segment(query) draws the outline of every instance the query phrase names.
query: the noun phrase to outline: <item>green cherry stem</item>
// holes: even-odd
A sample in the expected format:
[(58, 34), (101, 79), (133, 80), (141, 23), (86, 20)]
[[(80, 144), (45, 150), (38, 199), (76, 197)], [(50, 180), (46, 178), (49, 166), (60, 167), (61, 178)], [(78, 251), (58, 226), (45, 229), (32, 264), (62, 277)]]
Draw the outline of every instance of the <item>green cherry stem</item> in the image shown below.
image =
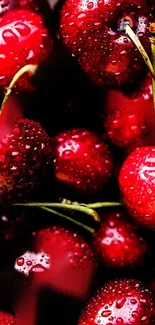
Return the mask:
[(100, 222), (100, 218), (95, 210), (92, 209), (86, 206), (85, 206), (78, 204), (67, 204), (57, 203), (37, 202), (31, 202), (27, 203), (17, 203), (13, 205), (19, 206), (36, 207), (45, 207), (58, 208), (72, 210), (81, 212), (86, 214), (92, 216), (95, 221)]
[(93, 234), (95, 231), (94, 229), (86, 225), (82, 224), (82, 223), (77, 221), (74, 219), (59, 212), (47, 207), (39, 207), (42, 209), (53, 214), (61, 217), (75, 224), (76, 225), (81, 227), (89, 232)]
[(29, 64), (27, 65), (26, 65), (19, 70), (15, 75), (12, 80), (9, 86), (6, 91), (1, 107), (0, 111), (0, 115), (1, 115), (7, 100), (11, 93), (15, 85), (20, 77), (26, 73), (28, 73), (28, 74), (30, 77), (34, 75), (36, 71), (37, 67), (37, 65)]
[(130, 22), (128, 21), (126, 21), (125, 25), (124, 23), (124, 28), (126, 33), (130, 38), (137, 48), (142, 56), (151, 74), (153, 79), (155, 79), (155, 72), (151, 61), (143, 46), (138, 38), (130, 26)]
[(95, 209), (107, 207), (114, 207), (121, 206), (123, 205), (119, 202), (95, 202), (97, 203), (85, 204), (84, 205), (90, 208)]
[[(149, 29), (151, 35), (152, 33), (152, 36), (150, 36), (151, 47), (152, 53), (152, 60), (154, 72), (155, 72), (155, 23), (151, 23)], [(152, 80), (152, 84), (153, 94), (154, 110), (155, 108), (155, 81), (153, 77)]]

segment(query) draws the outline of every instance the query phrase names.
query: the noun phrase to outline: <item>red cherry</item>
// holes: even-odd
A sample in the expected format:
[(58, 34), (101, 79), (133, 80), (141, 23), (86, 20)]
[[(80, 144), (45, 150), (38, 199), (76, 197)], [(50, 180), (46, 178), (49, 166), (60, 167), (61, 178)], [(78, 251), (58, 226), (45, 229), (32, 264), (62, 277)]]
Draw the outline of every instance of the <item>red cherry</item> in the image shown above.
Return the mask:
[(100, 228), (94, 235), (92, 243), (95, 250), (99, 255), (101, 259), (107, 266), (112, 267), (124, 267), (135, 266), (135, 264), (139, 264), (143, 259), (146, 249), (146, 245), (143, 238), (136, 234), (134, 227), (127, 221), (123, 213), (117, 212), (110, 212), (105, 215)]
[[(138, 90), (130, 95), (126, 96), (123, 92), (115, 90), (111, 90), (108, 92), (105, 104), (105, 110), (101, 116), (107, 134), (112, 143), (117, 146), (123, 148), (132, 144), (132, 147), (139, 144), (144, 141), (148, 143), (150, 142), (150, 138), (153, 139), (152, 132), (154, 129), (154, 124), (152, 128), (153, 119), (155, 119), (155, 115), (153, 106), (152, 91), (152, 81), (150, 77), (147, 77), (146, 79)], [(142, 138), (143, 135), (147, 135), (146, 139)], [(147, 134), (150, 133), (150, 135)]]
[(55, 226), (38, 231), (34, 236), (34, 241), (35, 251), (40, 252), (40, 251), (50, 256), (50, 261), (51, 265), (49, 270), (42, 272), (37, 272), (33, 274), (37, 284), (42, 285), (46, 285), (66, 294), (67, 293), (81, 299), (84, 299), (88, 293), (89, 287), (96, 267), (94, 255), (92, 251), (87, 243), (80, 235), (64, 228)]
[(45, 175), (46, 169), (49, 163), (51, 151), (50, 140), (45, 131), (40, 124), (34, 121), (26, 119), (18, 119), (14, 126), (12, 132), (0, 138), (0, 189), (1, 195), (6, 194), (7, 190), (10, 192), (15, 191), (14, 194), (20, 195), (24, 193), (31, 189), (40, 183), (40, 177), (43, 177)]
[(135, 77), (139, 74), (144, 67), (144, 63), (142, 58), (135, 46), (128, 36), (120, 30), (120, 24), (122, 20), (128, 17), (131, 26), (148, 53), (150, 50), (150, 46), (147, 34), (148, 20), (147, 8), (145, 0), (122, 0), (119, 2), (116, 0), (105, 1), (99, 0), (66, 0), (62, 8), (60, 23), (60, 32), (64, 42), (74, 55), (76, 55), (81, 66), (91, 79), (97, 84), (102, 85), (106, 83), (116, 86), (135, 81)]
[(3, 325), (16, 325), (16, 321), (15, 317), (11, 314), (3, 311), (0, 311), (0, 324)]
[(155, 229), (155, 184), (154, 180), (155, 170), (155, 146), (147, 146), (135, 149), (127, 158), (124, 162), (119, 175), (119, 184), (123, 200), (129, 212), (136, 220), (149, 227)]
[(61, 133), (54, 138), (52, 142), (53, 146), (53, 152), (54, 174), (56, 180), (65, 185), (72, 190), (77, 191), (83, 194), (94, 194), (101, 190), (105, 185), (108, 180), (111, 176), (112, 170), (112, 162), (111, 155), (104, 141), (97, 136), (96, 134), (85, 129), (72, 129)]
[(94, 325), (98, 324), (105, 325), (116, 325), (120, 324), (123, 325), (127, 324), (138, 325), (144, 324), (147, 325), (151, 325), (155, 320), (154, 307), (155, 309), (155, 302), (151, 294), (148, 289), (144, 288), (141, 283), (137, 280), (129, 279), (125, 279), (119, 280), (112, 281), (107, 284), (99, 290), (95, 296), (89, 301), (86, 307), (83, 311), (78, 323), (78, 325)]
[[(43, 25), (42, 18), (35, 13), (27, 10), (14, 10), (7, 13), (0, 21), (0, 35), (1, 41), (0, 45), (1, 49), (0, 62), (0, 86), (3, 88), (9, 85), (12, 79), (17, 72), (22, 67), (27, 64), (35, 64), (37, 65), (45, 59), (48, 55), (53, 45), (51, 40), (48, 36), (48, 33), (46, 29)], [(29, 81), (25, 78), (20, 78), (17, 84), (19, 86), (25, 88), (29, 87)]]

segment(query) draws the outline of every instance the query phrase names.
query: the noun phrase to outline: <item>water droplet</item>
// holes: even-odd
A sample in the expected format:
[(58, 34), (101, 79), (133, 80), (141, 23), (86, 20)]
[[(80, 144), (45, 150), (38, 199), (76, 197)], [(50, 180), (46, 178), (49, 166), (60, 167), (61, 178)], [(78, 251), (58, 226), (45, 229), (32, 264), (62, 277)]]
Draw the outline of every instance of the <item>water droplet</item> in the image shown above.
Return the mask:
[(17, 265), (19, 266), (23, 266), (24, 264), (24, 258), (18, 258), (17, 261)]
[(102, 312), (101, 315), (103, 317), (109, 317), (110, 316), (112, 312), (110, 310), (106, 310)]
[(134, 311), (132, 313), (132, 317), (134, 317), (138, 316), (138, 312)]
[(116, 323), (120, 325), (123, 325), (124, 324), (124, 320), (120, 317), (119, 316), (116, 320)]
[(29, 266), (33, 265), (32, 264), (32, 261), (29, 260), (29, 262), (28, 260), (26, 264)]
[(93, 9), (93, 5), (94, 7), (93, 2), (89, 2), (87, 5), (87, 9)]
[(116, 303), (116, 308), (118, 309), (122, 308), (126, 301), (126, 298), (122, 297), (123, 298), (118, 299)]
[(137, 302), (137, 300), (135, 299), (131, 299), (130, 303), (131, 301), (131, 304), (136, 304)]
[(127, 37), (124, 37), (123, 39), (124, 43), (128, 43), (129, 41)]

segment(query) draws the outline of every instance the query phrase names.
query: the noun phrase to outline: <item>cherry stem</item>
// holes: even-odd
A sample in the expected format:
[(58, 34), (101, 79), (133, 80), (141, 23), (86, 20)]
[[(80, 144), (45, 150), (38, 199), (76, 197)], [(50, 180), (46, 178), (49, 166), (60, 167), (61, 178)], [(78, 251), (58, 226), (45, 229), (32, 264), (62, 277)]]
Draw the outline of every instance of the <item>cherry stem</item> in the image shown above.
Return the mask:
[[(96, 202), (94, 203), (87, 204), (85, 203), (80, 203), (80, 205), (94, 209), (107, 207), (114, 207), (121, 206), (123, 205), (119, 202)], [(77, 202), (73, 202), (67, 199), (63, 198), (61, 202), (61, 204), (79, 205), (79, 203)]]
[(85, 206), (78, 204), (69, 204), (63, 203), (65, 204), (59, 203), (50, 203), (44, 202), (46, 203), (35, 202), (32, 202), (28, 203), (17, 203), (13, 205), (20, 206), (38, 207), (50, 207), (66, 209), (71, 210), (78, 211), (86, 214), (92, 216), (95, 221), (100, 222), (100, 218), (96, 211), (86, 206)]
[(98, 202), (94, 203), (88, 204), (83, 204), (86, 206), (93, 209), (93, 208), (97, 209), (97, 208), (112, 207), (122, 206), (122, 204), (118, 202)]
[(39, 207), (42, 209), (46, 211), (61, 217), (79, 226), (93, 234), (95, 231), (94, 229), (88, 226), (81, 223), (70, 217), (63, 214), (52, 209), (47, 207)]
[[(151, 45), (152, 55), (152, 60), (154, 72), (155, 72), (155, 23), (151, 23), (153, 24), (150, 24), (150, 27), (149, 30), (151, 34), (152, 32), (152, 36), (150, 38)], [(155, 81), (153, 77), (152, 80), (152, 86), (153, 94), (154, 110), (155, 108)]]
[(125, 21), (121, 22), (125, 24), (122, 25), (126, 33), (130, 38), (133, 42), (139, 51), (143, 58), (151, 74), (153, 79), (155, 79), (155, 72), (153, 66), (149, 57), (140, 41), (132, 29), (129, 24), (130, 24), (129, 21)]
[(3, 100), (1, 107), (0, 114), (1, 115), (7, 100), (11, 93), (15, 85), (19, 79), (23, 74), (28, 73), (30, 77), (34, 75), (36, 71), (37, 67), (37, 65), (29, 64), (30, 65), (26, 65), (19, 70), (15, 75), (12, 80), (8, 88), (7, 89), (6, 93)]

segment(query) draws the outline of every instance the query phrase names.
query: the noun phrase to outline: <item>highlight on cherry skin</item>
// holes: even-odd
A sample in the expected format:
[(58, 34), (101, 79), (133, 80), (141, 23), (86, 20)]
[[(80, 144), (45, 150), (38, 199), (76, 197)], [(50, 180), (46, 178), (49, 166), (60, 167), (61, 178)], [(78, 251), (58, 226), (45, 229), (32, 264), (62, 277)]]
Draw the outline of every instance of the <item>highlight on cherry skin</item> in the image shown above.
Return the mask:
[[(0, 21), (0, 46), (2, 49), (2, 54), (0, 57), (0, 89), (4, 91), (5, 88), (9, 86), (15, 74), (24, 66), (28, 64), (33, 64), (38, 65), (47, 58), (49, 54), (53, 47), (53, 40), (49, 37), (48, 32), (46, 28), (43, 23), (43, 20), (40, 15), (32, 11), (24, 9), (19, 10), (17, 9), (4, 14)], [(29, 79), (25, 75), (15, 84), (16, 88), (25, 89), (31, 89), (32, 85)]]

